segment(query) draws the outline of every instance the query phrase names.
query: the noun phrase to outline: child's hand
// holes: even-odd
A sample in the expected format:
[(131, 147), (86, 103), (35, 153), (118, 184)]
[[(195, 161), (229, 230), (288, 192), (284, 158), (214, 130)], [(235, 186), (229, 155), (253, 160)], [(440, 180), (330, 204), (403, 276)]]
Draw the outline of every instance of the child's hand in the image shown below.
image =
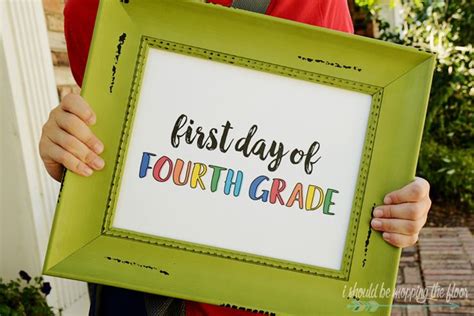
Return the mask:
[(40, 155), (49, 174), (58, 181), (60, 181), (64, 167), (78, 174), (85, 176), (90, 176), (94, 170), (101, 170), (104, 166), (104, 160), (98, 156), (103, 150), (104, 146), (100, 141), (91, 131), (89, 126), (95, 124), (96, 120), (96, 115), (81, 96), (74, 94), (70, 94), (63, 98), (61, 104), (51, 111), (48, 120), (43, 127), (39, 147)]
[(417, 242), (419, 232), (426, 222), (428, 212), (431, 206), (431, 201), (429, 197), (429, 184), (425, 179), (417, 178), (413, 182), (398, 190), (387, 194), (384, 199), (384, 205), (376, 207), (373, 212), (374, 218), (371, 222), (372, 228), (379, 231), (383, 231), (383, 238), (389, 243), (398, 247), (405, 247), (413, 245)]

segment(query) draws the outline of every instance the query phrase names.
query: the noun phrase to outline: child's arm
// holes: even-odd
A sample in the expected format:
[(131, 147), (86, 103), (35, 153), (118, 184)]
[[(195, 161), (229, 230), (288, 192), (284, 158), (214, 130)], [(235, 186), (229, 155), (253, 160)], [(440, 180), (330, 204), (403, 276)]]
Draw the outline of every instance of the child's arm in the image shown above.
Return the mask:
[(89, 126), (95, 124), (96, 116), (88, 104), (78, 95), (70, 94), (63, 98), (61, 104), (51, 111), (48, 119), (43, 127), (39, 145), (39, 149), (40, 155), (49, 174), (59, 182), (61, 179), (64, 167), (78, 174), (85, 176), (90, 176), (94, 170), (101, 170), (104, 166), (104, 160), (98, 156), (103, 151), (104, 147), (98, 138), (90, 130)]

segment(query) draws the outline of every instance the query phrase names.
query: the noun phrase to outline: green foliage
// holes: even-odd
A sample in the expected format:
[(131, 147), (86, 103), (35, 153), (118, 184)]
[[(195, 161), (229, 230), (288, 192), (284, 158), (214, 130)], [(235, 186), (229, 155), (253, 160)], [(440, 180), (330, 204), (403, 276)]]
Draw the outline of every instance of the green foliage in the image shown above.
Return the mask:
[(25, 271), (20, 271), (20, 276), (21, 278), (5, 283), (0, 278), (0, 315), (5, 316), (54, 316), (54, 313), (51, 307), (49, 307), (46, 301), (46, 296), (50, 293), (51, 288), (48, 282), (43, 282), (42, 277), (35, 277), (31, 283), (31, 278)]
[(421, 148), (419, 163), (419, 172), (429, 179), (432, 184), (431, 194), (435, 197), (443, 198), (449, 202), (453, 202), (460, 201), (459, 205), (470, 206), (472, 211), (472, 205), (474, 205), (474, 201), (472, 193), (474, 188), (473, 174), (474, 166), (474, 148), (464, 149), (454, 149), (430, 139), (424, 142)]
[(366, 7), (378, 22), (380, 30), (379, 39), (429, 50), (437, 54), (437, 64), (433, 80), (423, 142), (418, 167), (418, 173), (428, 179), (432, 186), (432, 197), (436, 200), (456, 205), (463, 209), (473, 211), (474, 207), (473, 187), (474, 176), (473, 153), (474, 155), (473, 136), (474, 132), (473, 123), (474, 71), (473, 50), (474, 36), (474, 0), (460, 0), (456, 1), (436, 0), (399, 1), (403, 22), (401, 26), (394, 29), (378, 16), (379, 8), (377, 1), (357, 0), (366, 3)]
[(374, 7), (374, 6), (379, 4), (379, 1), (375, 0), (355, 0), (355, 2), (358, 6), (362, 7), (366, 7), (370, 8)]
[[(381, 4), (381, 1), (379, 0), (355, 0), (355, 4), (360, 7), (369, 9), (370, 10), (376, 10), (376, 12)], [(394, 8), (396, 4), (403, 2), (403, 0), (390, 0), (388, 4), (392, 8)], [(417, 6), (421, 6), (423, 2), (423, 0), (413, 0), (412, 3), (413, 4)]]

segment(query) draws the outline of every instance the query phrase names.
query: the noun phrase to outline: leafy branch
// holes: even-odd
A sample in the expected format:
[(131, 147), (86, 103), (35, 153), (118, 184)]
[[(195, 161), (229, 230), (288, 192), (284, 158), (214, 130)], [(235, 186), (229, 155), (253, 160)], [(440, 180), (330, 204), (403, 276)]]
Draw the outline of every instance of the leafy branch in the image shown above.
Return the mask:
[[(19, 272), (20, 277), (5, 284), (0, 277), (0, 315), (5, 316), (54, 316), (53, 308), (49, 306), (46, 301), (46, 297), (51, 291), (51, 287), (49, 282), (44, 282), (42, 277), (31, 278), (24, 270)], [(59, 314), (61, 314), (61, 310), (59, 310)]]

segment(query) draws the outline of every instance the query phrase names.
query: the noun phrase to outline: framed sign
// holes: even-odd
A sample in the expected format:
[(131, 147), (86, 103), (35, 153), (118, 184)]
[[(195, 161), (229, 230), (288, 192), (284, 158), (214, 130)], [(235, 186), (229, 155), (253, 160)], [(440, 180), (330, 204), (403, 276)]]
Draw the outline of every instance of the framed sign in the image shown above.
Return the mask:
[[(418, 50), (198, 1), (154, 0), (103, 0), (100, 4), (82, 95), (93, 107), (99, 119), (93, 131), (105, 144), (104, 158), (107, 168), (87, 179), (67, 172), (61, 190), (44, 268), (45, 274), (123, 287), (141, 291), (272, 314), (343, 314), (350, 310), (389, 314), (400, 250), (389, 245), (369, 225), (373, 206), (381, 204), (385, 194), (409, 182), (414, 176), (435, 56)], [(369, 302), (348, 290), (353, 287), (370, 289), (376, 286), (385, 292)]]

